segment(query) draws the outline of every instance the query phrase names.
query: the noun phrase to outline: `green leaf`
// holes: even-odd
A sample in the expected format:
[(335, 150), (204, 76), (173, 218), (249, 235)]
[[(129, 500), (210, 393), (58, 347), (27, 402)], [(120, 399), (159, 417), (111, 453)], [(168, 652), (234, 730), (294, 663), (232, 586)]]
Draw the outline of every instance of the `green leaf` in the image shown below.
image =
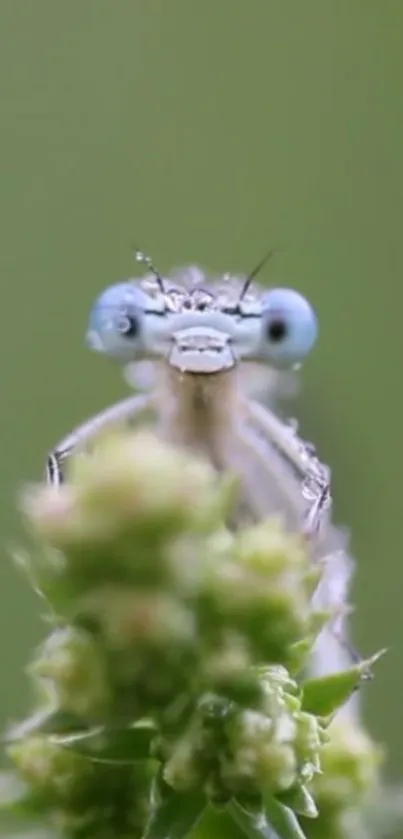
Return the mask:
[(306, 839), (295, 815), (289, 808), (273, 798), (268, 798), (265, 802), (265, 809), (251, 811), (242, 806), (239, 801), (233, 800), (227, 805), (226, 809), (238, 825), (250, 839)]
[(206, 806), (205, 794), (199, 792), (191, 793), (179, 793), (173, 792), (164, 797), (154, 808), (153, 812), (149, 819), (142, 839), (184, 839), (191, 831), (203, 814)]
[(296, 642), (289, 647), (287, 655), (287, 665), (288, 669), (291, 674), (298, 674), (305, 666), (309, 655), (310, 655), (314, 642), (314, 638), (308, 636), (297, 642)]
[(329, 618), (332, 616), (332, 612), (328, 610), (318, 610), (311, 614), (309, 625), (309, 631), (307, 635), (298, 641), (290, 645), (287, 656), (287, 664), (288, 668), (292, 674), (297, 674), (306, 666), (307, 659), (311, 652), (317, 638), (324, 627), (329, 622)]
[(87, 732), (65, 736), (59, 736), (51, 739), (56, 743), (77, 753), (99, 762), (124, 764), (136, 761), (149, 759), (152, 742), (156, 732), (153, 724), (145, 722), (124, 728), (108, 728), (101, 726), (94, 728)]
[(386, 652), (384, 650), (374, 656), (355, 665), (347, 670), (321, 677), (309, 679), (302, 683), (302, 709), (318, 716), (327, 717), (344, 704), (363, 679), (368, 678), (371, 674), (372, 665)]
[(278, 800), (282, 803), (291, 808), (294, 812), (307, 818), (316, 818), (318, 815), (318, 811), (314, 799), (305, 786), (302, 785), (291, 789), (277, 796)]

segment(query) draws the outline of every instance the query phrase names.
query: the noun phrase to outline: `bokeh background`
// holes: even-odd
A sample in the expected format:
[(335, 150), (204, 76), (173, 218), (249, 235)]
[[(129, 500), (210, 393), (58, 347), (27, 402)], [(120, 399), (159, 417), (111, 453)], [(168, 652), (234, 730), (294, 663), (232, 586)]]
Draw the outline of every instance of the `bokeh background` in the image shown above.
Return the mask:
[(320, 340), (304, 371), (302, 395), (292, 409), (301, 419), (303, 434), (317, 443), (322, 457), (333, 466), (336, 519), (351, 527), (353, 549), (358, 565), (353, 596), (357, 609), (353, 621), (355, 642), (365, 654), (387, 645), (391, 649), (363, 694), (366, 718), (374, 736), (389, 746), (389, 776), (403, 776), (403, 604), (403, 452), (402, 448), (403, 278), (403, 4), (398, 0), (100, 0), (57, 2), (52, 0), (0, 0), (0, 359), (1, 381), (0, 442), (0, 530), (3, 547), (0, 569), (0, 723), (27, 711), (29, 700), (23, 668), (44, 631), (40, 619), (41, 605), (6, 555), (8, 546), (23, 539), (17, 499), (22, 484), (41, 475), (46, 450), (74, 424), (128, 391), (116, 367), (86, 350), (83, 338), (89, 306), (100, 288), (135, 273), (131, 247), (134, 241), (151, 254), (162, 271), (190, 261), (214, 270), (248, 271), (272, 243), (281, 250), (266, 275), (271, 282), (294, 285), (311, 299), (320, 315)]

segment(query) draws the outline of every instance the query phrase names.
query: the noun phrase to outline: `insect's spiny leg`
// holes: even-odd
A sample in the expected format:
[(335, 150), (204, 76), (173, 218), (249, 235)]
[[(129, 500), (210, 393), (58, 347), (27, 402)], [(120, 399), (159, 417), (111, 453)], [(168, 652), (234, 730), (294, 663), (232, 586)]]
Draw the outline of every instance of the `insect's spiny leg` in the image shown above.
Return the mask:
[(50, 453), (47, 458), (46, 469), (46, 481), (49, 485), (56, 486), (60, 486), (63, 482), (63, 475), (61, 466), (61, 462), (65, 453), (57, 450)]
[(254, 400), (250, 400), (247, 405), (249, 413), (256, 423), (269, 438), (270, 441), (279, 449), (295, 468), (299, 472), (304, 475), (306, 472), (306, 460), (301, 445), (292, 426), (287, 426), (268, 409), (263, 407)]
[(305, 517), (305, 532), (307, 537), (316, 536), (320, 529), (321, 523), (323, 518), (323, 514), (331, 502), (330, 488), (330, 484), (328, 481), (324, 481), (323, 485), (319, 491), (318, 495), (314, 500)]
[(294, 429), (285, 425), (270, 411), (264, 408), (252, 400), (248, 405), (249, 412), (256, 424), (279, 450), (294, 469), (300, 474), (304, 481), (301, 487), (301, 493), (310, 503), (305, 519), (305, 532), (307, 537), (316, 536), (319, 530), (325, 512), (331, 504), (329, 469), (318, 461), (310, 445), (305, 443), (296, 436)]
[(296, 500), (295, 483), (293, 477), (284, 469), (279, 468), (275, 469), (276, 479), (275, 483), (276, 489), (275, 495), (281, 499), (281, 504), (274, 503), (273, 494), (273, 458), (278, 457), (277, 452), (268, 453), (263, 442), (256, 433), (244, 426), (240, 425), (233, 430), (234, 444), (238, 443), (238, 447), (242, 458), (241, 464), (243, 473), (247, 471), (248, 467), (251, 478), (249, 482), (250, 503), (253, 508), (254, 517), (258, 519), (269, 516), (277, 509), (284, 512), (286, 506), (292, 513), (292, 520), (294, 517)]
[[(278, 448), (287, 459), (308, 483), (313, 485), (310, 494), (311, 503), (305, 518), (305, 536), (311, 542), (318, 536), (324, 513), (331, 503), (330, 481), (325, 467), (321, 467), (309, 445), (305, 446), (295, 435), (292, 429), (286, 429), (281, 421), (270, 412), (255, 402), (248, 402), (248, 409), (256, 424)], [(346, 638), (344, 632), (337, 629), (330, 624), (327, 629), (330, 634), (345, 652), (353, 663), (358, 663), (362, 661), (362, 657)]]
[(75, 448), (90, 441), (97, 433), (110, 426), (121, 421), (128, 420), (151, 407), (152, 401), (149, 394), (141, 394), (132, 396), (115, 404), (99, 413), (76, 428), (59, 443), (49, 454), (47, 459), (46, 474), (47, 483), (53, 486), (60, 486), (63, 482), (62, 462)]

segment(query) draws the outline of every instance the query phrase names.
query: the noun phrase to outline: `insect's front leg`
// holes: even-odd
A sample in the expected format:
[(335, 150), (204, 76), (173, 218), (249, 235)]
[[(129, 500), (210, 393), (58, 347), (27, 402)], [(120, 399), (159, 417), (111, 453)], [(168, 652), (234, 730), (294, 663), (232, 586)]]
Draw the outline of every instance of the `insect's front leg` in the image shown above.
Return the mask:
[(308, 538), (317, 536), (325, 513), (331, 504), (330, 470), (317, 460), (313, 447), (299, 439), (291, 426), (287, 426), (282, 422), (269, 410), (264, 408), (258, 403), (251, 400), (248, 404), (248, 409), (250, 416), (266, 437), (282, 454), (303, 480), (302, 489), (302, 495), (308, 501), (309, 505), (305, 518), (305, 532)]
[[(254, 401), (249, 401), (248, 406), (249, 414), (261, 431), (276, 447), (301, 476), (303, 482), (302, 491), (309, 504), (305, 517), (304, 534), (314, 547), (318, 538), (326, 544), (327, 539), (326, 532), (321, 533), (321, 526), (326, 520), (326, 514), (331, 504), (330, 471), (318, 461), (313, 448), (299, 439), (290, 427), (285, 426), (274, 414)], [(341, 611), (327, 629), (330, 635), (353, 663), (362, 662), (362, 657), (349, 642), (346, 636), (345, 619), (345, 606), (351, 574), (351, 561), (345, 551), (335, 551), (331, 548), (329, 559), (333, 559), (328, 570), (323, 595), (325, 599), (323, 606), (339, 606)], [(372, 674), (369, 672), (362, 677), (369, 678)], [(325, 657), (329, 650), (325, 649)]]
[(63, 462), (76, 447), (86, 443), (107, 427), (138, 415), (149, 408), (151, 404), (151, 398), (149, 394), (142, 394), (132, 396), (115, 404), (99, 413), (80, 425), (64, 438), (60, 442), (48, 455), (46, 467), (46, 477), (47, 483), (53, 486), (59, 486), (63, 481), (63, 471), (62, 466)]

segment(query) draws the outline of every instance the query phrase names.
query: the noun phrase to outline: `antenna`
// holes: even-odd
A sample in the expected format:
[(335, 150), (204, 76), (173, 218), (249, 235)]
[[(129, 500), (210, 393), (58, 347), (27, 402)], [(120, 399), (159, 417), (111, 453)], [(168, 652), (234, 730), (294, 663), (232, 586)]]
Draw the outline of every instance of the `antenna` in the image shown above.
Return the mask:
[(239, 298), (239, 302), (243, 299), (250, 285), (253, 280), (257, 275), (265, 264), (270, 260), (274, 253), (274, 249), (270, 249), (256, 266), (249, 274), (246, 278), (243, 286), (241, 290)]
[(161, 292), (165, 294), (164, 282), (162, 277), (158, 270), (154, 266), (150, 257), (145, 254), (139, 249), (135, 248), (135, 257), (136, 261), (146, 266), (150, 270), (156, 281)]

